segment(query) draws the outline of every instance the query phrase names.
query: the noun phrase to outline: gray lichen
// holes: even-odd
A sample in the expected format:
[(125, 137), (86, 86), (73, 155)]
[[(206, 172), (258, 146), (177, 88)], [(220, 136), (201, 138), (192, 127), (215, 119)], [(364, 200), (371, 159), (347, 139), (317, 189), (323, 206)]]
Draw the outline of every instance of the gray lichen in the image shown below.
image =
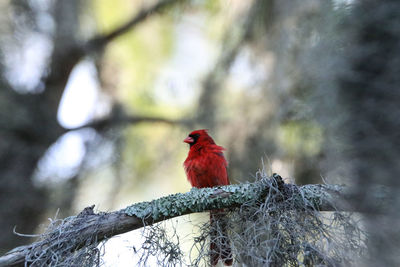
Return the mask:
[(171, 195), (154, 200), (150, 202), (143, 202), (132, 205), (126, 208), (123, 212), (130, 216), (135, 216), (142, 219), (146, 219), (150, 217), (155, 221), (159, 220), (166, 217), (173, 217), (185, 214), (197, 212), (202, 212), (207, 210), (232, 207), (236, 207), (252, 199), (259, 199), (263, 191), (260, 187), (261, 183), (246, 183), (246, 184), (223, 186), (211, 188), (204, 188), (200, 189), (196, 188), (192, 188), (190, 192), (186, 193), (180, 193)]

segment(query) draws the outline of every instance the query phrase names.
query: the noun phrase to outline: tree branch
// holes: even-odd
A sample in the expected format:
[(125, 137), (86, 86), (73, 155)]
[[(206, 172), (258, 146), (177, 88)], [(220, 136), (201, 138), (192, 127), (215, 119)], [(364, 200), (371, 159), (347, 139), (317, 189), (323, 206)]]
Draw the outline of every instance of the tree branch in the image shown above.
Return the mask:
[[(308, 208), (318, 211), (352, 211), (351, 207), (347, 206), (343, 200), (351, 199), (353, 195), (349, 189), (343, 186), (333, 185), (307, 185), (299, 187), (292, 184), (284, 184), (281, 177), (275, 174), (272, 179), (265, 179), (252, 183), (198, 189), (194, 187), (190, 192), (174, 194), (151, 201), (138, 203), (118, 211), (107, 213), (102, 212), (95, 214), (93, 210), (94, 206), (86, 208), (79, 215), (70, 217), (66, 219), (49, 233), (43, 234), (46, 238), (29, 245), (17, 247), (0, 258), (0, 266), (8, 266), (24, 262), (27, 255), (34, 253), (38, 254), (49, 247), (64, 247), (67, 243), (74, 251), (90, 244), (97, 244), (107, 238), (175, 217), (188, 214), (223, 208), (233, 209), (239, 207), (245, 203), (265, 203), (271, 194), (278, 194), (282, 201), (292, 201), (295, 209), (303, 210)], [(381, 188), (370, 194), (376, 199), (376, 206), (384, 208), (384, 204), (388, 203), (386, 191)]]
[(104, 35), (99, 35), (95, 37), (87, 43), (86, 48), (89, 50), (96, 50), (101, 48), (105, 46), (109, 42), (130, 30), (151, 15), (161, 11), (166, 8), (183, 0), (163, 0), (165, 1), (160, 1), (148, 8), (142, 10), (135, 16), (133, 18), (112, 31)]
[(185, 120), (177, 120), (169, 119), (161, 117), (146, 116), (126, 115), (121, 116), (110, 116), (105, 118), (99, 119), (93, 121), (78, 127), (68, 129), (69, 131), (78, 130), (89, 127), (97, 130), (101, 130), (110, 127), (122, 125), (135, 124), (146, 122), (147, 123), (163, 123), (173, 125), (178, 125), (176, 124), (185, 125), (189, 125), (191, 121)]
[(81, 126), (67, 129), (69, 131), (79, 130), (85, 128), (89, 127), (99, 131), (115, 126), (133, 124), (144, 123), (142, 122), (151, 123), (161, 123), (173, 125), (181, 125), (191, 128), (193, 124), (191, 119), (181, 119), (175, 120), (157, 116), (133, 115), (127, 114), (121, 104), (115, 103), (110, 114), (106, 117), (94, 120)]

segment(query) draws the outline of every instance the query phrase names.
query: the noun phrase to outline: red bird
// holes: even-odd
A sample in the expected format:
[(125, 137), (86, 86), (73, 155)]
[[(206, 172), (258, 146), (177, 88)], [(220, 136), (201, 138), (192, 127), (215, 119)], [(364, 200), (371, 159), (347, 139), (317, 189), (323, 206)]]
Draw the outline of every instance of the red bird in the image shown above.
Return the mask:
[[(224, 148), (215, 144), (214, 140), (208, 135), (207, 130), (197, 130), (190, 133), (184, 142), (189, 144), (190, 148), (188, 156), (184, 162), (184, 168), (188, 179), (192, 186), (197, 188), (212, 187), (222, 185), (230, 185), (227, 173), (227, 162), (223, 154)], [(210, 213), (210, 221), (212, 230), (210, 236), (211, 239), (210, 244), (211, 263), (214, 267), (220, 259), (228, 266), (232, 265), (233, 261), (231, 249), (226, 232), (226, 218), (225, 220), (221, 210), (212, 210)], [(223, 238), (218, 238), (219, 234)]]

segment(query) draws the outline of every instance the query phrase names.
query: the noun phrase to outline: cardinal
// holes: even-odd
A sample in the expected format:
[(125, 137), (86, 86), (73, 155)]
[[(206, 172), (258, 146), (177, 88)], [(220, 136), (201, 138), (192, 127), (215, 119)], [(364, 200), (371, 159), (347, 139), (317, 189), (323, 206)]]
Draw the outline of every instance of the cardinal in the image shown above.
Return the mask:
[[(223, 154), (224, 148), (215, 144), (214, 140), (209, 136), (207, 130), (196, 130), (190, 133), (183, 141), (191, 146), (187, 157), (184, 163), (184, 167), (188, 180), (192, 186), (198, 188), (211, 187), (230, 184), (227, 173), (227, 162)], [(231, 247), (227, 238), (226, 219), (223, 210), (211, 210), (210, 215), (211, 232), (210, 235), (210, 249), (211, 265), (215, 266), (218, 262), (221, 259), (226, 266), (231, 266), (233, 262)]]

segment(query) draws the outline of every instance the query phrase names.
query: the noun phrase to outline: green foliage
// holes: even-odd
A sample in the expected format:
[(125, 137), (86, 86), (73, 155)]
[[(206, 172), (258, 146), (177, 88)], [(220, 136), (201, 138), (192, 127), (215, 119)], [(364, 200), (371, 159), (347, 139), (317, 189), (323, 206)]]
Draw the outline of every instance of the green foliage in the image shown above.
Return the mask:
[[(128, 33), (120, 37), (108, 46), (103, 60), (105, 68), (112, 67), (112, 70), (106, 74), (115, 77), (104, 77), (108, 80), (114, 80), (118, 89), (117, 95), (120, 101), (129, 109), (136, 112), (141, 112), (151, 115), (157, 113), (157, 111), (165, 111), (164, 107), (158, 106), (154, 94), (153, 86), (157, 76), (165, 61), (171, 54), (174, 42), (173, 35), (174, 25), (173, 20), (166, 14), (161, 15), (153, 15), (151, 20), (145, 22), (138, 26), (136, 30)], [(136, 13), (144, 6), (138, 2), (132, 1), (120, 0), (118, 1), (94, 1), (94, 10), (97, 15), (98, 24), (101, 31), (107, 32), (131, 18), (132, 14)]]
[(282, 147), (286, 150), (288, 154), (293, 156), (298, 155), (314, 156), (318, 154), (321, 150), (322, 145), (323, 141), (323, 132), (321, 127), (317, 124), (311, 121), (293, 121), (285, 124), (280, 127), (280, 133), (278, 139)]

